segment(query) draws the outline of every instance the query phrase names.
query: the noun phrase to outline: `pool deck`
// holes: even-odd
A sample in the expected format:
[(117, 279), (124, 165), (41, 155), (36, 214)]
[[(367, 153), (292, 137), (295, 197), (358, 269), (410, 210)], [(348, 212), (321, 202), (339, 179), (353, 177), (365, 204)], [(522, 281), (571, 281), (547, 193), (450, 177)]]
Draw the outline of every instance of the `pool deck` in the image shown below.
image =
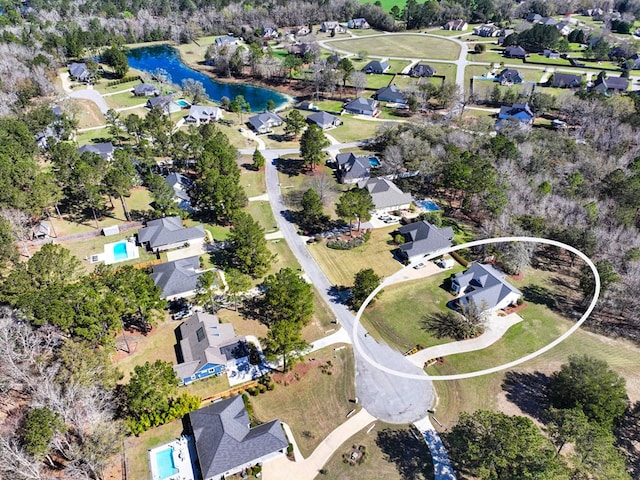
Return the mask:
[[(100, 260), (104, 261), (105, 264), (108, 265), (121, 262), (139, 258), (140, 256), (139, 249), (134, 242), (130, 242), (125, 240), (121, 240), (121, 241), (110, 243), (104, 245), (104, 253), (100, 256)], [(114, 245), (123, 243), (124, 241), (126, 245), (127, 257), (122, 259), (116, 259), (114, 256)]]
[[(154, 448), (148, 450), (148, 457), (152, 480), (195, 480), (194, 470), (192, 466), (191, 453), (188, 439), (184, 436), (180, 438)], [(178, 471), (174, 474), (168, 477), (160, 477), (156, 460), (156, 453), (171, 447), (173, 463), (175, 467)]]

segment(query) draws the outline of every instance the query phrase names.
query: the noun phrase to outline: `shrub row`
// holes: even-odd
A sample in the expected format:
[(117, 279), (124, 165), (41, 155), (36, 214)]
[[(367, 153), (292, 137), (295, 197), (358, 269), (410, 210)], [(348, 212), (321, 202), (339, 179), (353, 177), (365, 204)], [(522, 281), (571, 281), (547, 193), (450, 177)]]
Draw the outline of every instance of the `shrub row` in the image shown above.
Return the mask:
[(141, 80), (141, 75), (136, 75), (138, 76), (126, 76), (120, 79), (108, 82), (106, 86), (113, 86), (117, 85), (134, 81)]

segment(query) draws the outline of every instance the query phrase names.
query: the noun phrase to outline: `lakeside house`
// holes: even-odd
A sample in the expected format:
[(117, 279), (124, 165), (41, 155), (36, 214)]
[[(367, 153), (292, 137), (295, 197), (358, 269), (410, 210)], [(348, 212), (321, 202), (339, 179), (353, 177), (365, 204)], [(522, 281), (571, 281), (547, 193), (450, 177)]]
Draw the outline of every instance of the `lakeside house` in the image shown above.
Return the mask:
[(260, 114), (253, 116), (248, 119), (248, 123), (255, 132), (259, 134), (263, 134), (267, 133), (271, 131), (273, 127), (280, 126), (283, 124), (283, 119), (276, 114), (271, 112), (265, 112)]
[(140, 83), (142, 84), (135, 85), (132, 90), (134, 96), (155, 96), (160, 94), (160, 90), (156, 85), (148, 83)]
[(216, 122), (222, 119), (223, 117), (222, 109), (214, 106), (191, 105), (188, 115), (185, 116), (185, 122), (190, 124), (199, 125), (205, 123)]
[(336, 127), (342, 124), (342, 121), (337, 117), (333, 115), (323, 111), (311, 114), (306, 118), (308, 124), (314, 124), (318, 126), (324, 130), (331, 128)]
[(174, 113), (180, 111), (182, 107), (176, 103), (171, 95), (160, 95), (149, 99), (146, 104), (147, 108), (160, 110), (163, 114), (169, 114)]

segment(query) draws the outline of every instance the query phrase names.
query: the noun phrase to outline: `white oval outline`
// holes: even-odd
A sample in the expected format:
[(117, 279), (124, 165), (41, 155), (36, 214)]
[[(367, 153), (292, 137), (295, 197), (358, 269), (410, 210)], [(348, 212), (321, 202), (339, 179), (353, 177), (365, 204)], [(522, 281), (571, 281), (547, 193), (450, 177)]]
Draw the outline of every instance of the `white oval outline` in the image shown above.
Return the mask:
[(589, 266), (594, 276), (595, 282), (594, 295), (588, 308), (579, 320), (569, 330), (547, 345), (532, 353), (511, 362), (487, 369), (460, 374), (433, 376), (427, 374), (421, 375), (402, 372), (387, 367), (378, 363), (363, 351), (357, 330), (361, 322), (361, 317), (366, 307), (370, 302), (384, 287), (396, 282), (391, 282), (392, 279), (408, 268), (412, 268), (411, 263), (391, 276), (386, 278), (379, 286), (374, 289), (361, 306), (356, 315), (352, 331), (353, 345), (364, 360), (374, 367), (387, 373), (404, 378), (427, 381), (437, 381), (456, 380), (481, 376), (493, 373), (513, 367), (532, 359), (548, 351), (566, 339), (578, 329), (589, 316), (595, 307), (601, 290), (601, 282), (599, 274), (595, 265), (589, 257), (579, 250), (571, 246), (558, 241), (538, 237), (514, 236), (512, 237), (500, 237), (478, 240), (455, 246), (443, 252), (441, 251), (426, 256), (419, 261), (424, 262), (451, 252), (472, 247), (496, 243), (523, 242), (546, 244), (563, 248), (577, 255)]

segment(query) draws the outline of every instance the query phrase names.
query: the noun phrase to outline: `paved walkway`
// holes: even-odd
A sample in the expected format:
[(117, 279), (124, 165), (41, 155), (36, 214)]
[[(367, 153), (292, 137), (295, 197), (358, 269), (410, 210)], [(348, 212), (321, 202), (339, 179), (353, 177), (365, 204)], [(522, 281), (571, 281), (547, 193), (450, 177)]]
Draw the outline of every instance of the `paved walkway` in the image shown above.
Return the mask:
[(344, 328), (340, 328), (339, 330), (332, 334), (328, 336), (322, 338), (316, 341), (311, 343), (311, 347), (305, 354), (313, 352), (325, 347), (335, 344), (341, 343), (352, 344), (351, 339), (348, 333)]
[(445, 448), (441, 439), (431, 423), (428, 416), (413, 423), (421, 433), (430, 450), (432, 456), (434, 468), (434, 480), (456, 480), (456, 476), (452, 467)]
[(337, 450), (352, 436), (376, 420), (376, 419), (363, 408), (333, 431), (324, 439), (306, 460), (292, 462), (283, 456), (264, 463), (262, 472), (264, 480), (314, 480), (320, 470)]
[(469, 340), (452, 342), (427, 348), (407, 357), (414, 364), (422, 368), (427, 360), (439, 357), (484, 349), (501, 339), (508, 329), (512, 326), (522, 321), (522, 317), (514, 313), (504, 316), (499, 316), (495, 313), (490, 315), (487, 326), (484, 333), (478, 337)]
[(247, 200), (250, 202), (255, 201), (269, 201), (269, 195), (270, 194), (266, 193), (265, 194), (257, 196), (251, 197)]

